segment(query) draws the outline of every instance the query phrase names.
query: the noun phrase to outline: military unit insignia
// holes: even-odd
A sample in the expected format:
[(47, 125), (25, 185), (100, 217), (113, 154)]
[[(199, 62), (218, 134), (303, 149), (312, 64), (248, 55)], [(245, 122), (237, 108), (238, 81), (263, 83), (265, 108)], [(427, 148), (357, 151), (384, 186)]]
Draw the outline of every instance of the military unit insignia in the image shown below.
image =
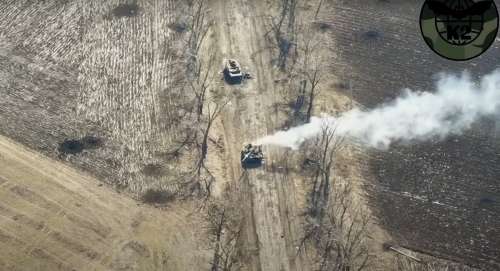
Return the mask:
[(451, 60), (468, 60), (478, 56), (485, 52), (495, 40), (498, 29), (498, 13), (495, 3), (491, 0), (483, 0), (479, 1), (467, 0), (426, 0), (423, 6), (420, 17), (420, 27), (425, 41), (430, 47), (435, 52), (441, 56)]

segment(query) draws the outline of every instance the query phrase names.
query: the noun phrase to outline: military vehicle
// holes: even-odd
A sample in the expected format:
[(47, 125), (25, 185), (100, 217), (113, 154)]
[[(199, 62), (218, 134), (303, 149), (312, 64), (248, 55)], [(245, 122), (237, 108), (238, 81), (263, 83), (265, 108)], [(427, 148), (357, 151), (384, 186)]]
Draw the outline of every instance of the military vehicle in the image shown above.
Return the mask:
[(259, 166), (262, 162), (264, 158), (261, 146), (257, 145), (248, 144), (244, 144), (244, 146), (241, 152), (241, 162), (243, 167), (254, 166)]
[(242, 73), (240, 64), (235, 60), (233, 59), (226, 59), (224, 65), (224, 71), (223, 71), (225, 79), (228, 83), (233, 84), (241, 83), (241, 82), (243, 78), (243, 73)]

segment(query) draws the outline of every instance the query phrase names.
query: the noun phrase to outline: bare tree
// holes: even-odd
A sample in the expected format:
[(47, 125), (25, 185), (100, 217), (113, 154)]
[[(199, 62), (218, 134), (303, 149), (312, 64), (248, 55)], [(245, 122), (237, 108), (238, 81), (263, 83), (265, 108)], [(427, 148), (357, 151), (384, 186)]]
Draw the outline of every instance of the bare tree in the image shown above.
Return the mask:
[(214, 178), (205, 164), (208, 151), (208, 142), (210, 130), (216, 118), (223, 109), (227, 102), (214, 102), (210, 96), (211, 86), (214, 80), (215, 74), (212, 67), (216, 57), (214, 53), (210, 54), (208, 58), (203, 58), (199, 56), (202, 47), (213, 23), (212, 19), (209, 15), (210, 9), (206, 6), (206, 1), (200, 0), (187, 0), (188, 33), (184, 51), (187, 65), (187, 70), (184, 77), (184, 88), (191, 90), (192, 106), (195, 119), (190, 125), (191, 127), (190, 134), (187, 134), (185, 142), (193, 142), (198, 152), (194, 163), (194, 167), (187, 177), (191, 192), (194, 190), (205, 195), (208, 198), (211, 192), (211, 185)]
[(308, 163), (312, 167), (313, 171), (311, 179), (312, 187), (310, 195), (310, 213), (314, 216), (322, 217), (324, 213), (324, 209), (328, 204), (330, 188), (330, 185), (333, 180), (333, 165), (336, 152), (340, 150), (343, 145), (344, 137), (341, 137), (336, 134), (336, 127), (334, 127), (329, 123), (325, 123), (322, 129), (321, 135), (313, 142), (312, 150), (308, 159)]
[(355, 204), (351, 199), (351, 188), (349, 183), (343, 183), (337, 185), (332, 189), (328, 206), (325, 209), (325, 215), (323, 219), (310, 219), (305, 228), (305, 234), (300, 245), (302, 247), (310, 240), (316, 249), (318, 255), (317, 264), (317, 270), (322, 271), (333, 270), (338, 271), (355, 270), (360, 271), (367, 268), (369, 261), (369, 252), (366, 243), (368, 236), (368, 226), (370, 221), (370, 217), (366, 211), (360, 206)]
[(301, 66), (299, 69), (300, 74), (304, 77), (308, 86), (307, 91), (308, 99), (306, 113), (306, 121), (309, 122), (310, 120), (315, 101), (320, 92), (318, 86), (323, 78), (325, 68), (324, 59), (321, 55), (321, 52), (319, 48), (321, 41), (312, 29), (308, 26), (305, 27), (307, 28), (302, 31), (301, 40), (299, 44), (299, 50), (302, 54), (301, 61)]
[(215, 54), (211, 54), (207, 61), (205, 63), (197, 60), (197, 63), (200, 63), (197, 70), (195, 71), (194, 76), (195, 79), (190, 81), (190, 87), (194, 94), (195, 98), (195, 103), (197, 118), (198, 123), (203, 114), (203, 110), (207, 96), (207, 92), (210, 88), (210, 84), (212, 83), (215, 75), (211, 73), (213, 64), (215, 60)]
[(183, 150), (191, 150), (193, 146), (198, 146), (198, 136), (199, 132), (194, 123), (201, 123), (209, 93), (211, 83), (215, 74), (210, 71), (215, 58), (215, 54), (205, 59), (198, 57), (201, 48), (207, 36), (212, 24), (205, 1), (199, 0), (190, 0), (179, 5), (179, 9), (183, 8), (183, 12), (178, 12), (178, 35), (183, 39), (174, 39), (168, 43), (168, 47), (162, 48), (166, 58), (173, 59), (167, 68), (169, 80), (160, 98), (166, 112), (162, 124), (168, 127), (174, 138), (171, 145), (164, 154), (177, 160), (182, 154)]
[(325, 0), (319, 0), (318, 4), (317, 5), (314, 17), (315, 20), (317, 20), (318, 15), (323, 5), (324, 1)]
[(317, 87), (321, 79), (321, 72), (318, 68), (314, 68), (311, 72), (308, 72), (305, 74), (310, 86), (309, 89), (308, 98), (308, 102), (306, 114), (306, 119), (309, 123), (311, 116), (315, 100), (319, 93), (319, 89)]
[(279, 54), (278, 59), (278, 65), (283, 71), (286, 67), (287, 61), (291, 48), (296, 44), (296, 21), (297, 5), (299, 0), (280, 0), (279, 13), (277, 16), (271, 16), (270, 21), (270, 29), (266, 36), (272, 33), (273, 35), (273, 40), (278, 49)]
[(203, 187), (206, 197), (209, 197), (211, 193), (211, 186), (213, 182), (214, 178), (209, 169), (206, 167), (205, 162), (208, 152), (208, 146), (209, 134), (211, 129), (214, 122), (218, 116), (222, 111), (227, 104), (228, 100), (222, 102), (214, 103), (213, 107), (210, 106), (210, 103), (207, 104), (207, 110), (206, 117), (204, 120), (204, 127), (200, 131), (201, 135), (197, 144), (198, 148), (198, 157), (195, 164), (194, 173), (191, 179), (191, 183), (194, 183), (196, 188), (199, 188), (199, 185), (203, 183), (204, 187)]
[(204, 129), (202, 131), (202, 139), (200, 145), (201, 152), (199, 164), (203, 164), (203, 162), (206, 158), (208, 147), (208, 143), (209, 133), (214, 121), (224, 108), (227, 105), (228, 101), (225, 101), (221, 103), (215, 103), (215, 105), (212, 109), (208, 103), (207, 107), (207, 114), (206, 125)]
[(199, 63), (198, 58), (198, 54), (201, 47), (209, 31), (212, 24), (212, 20), (207, 17), (208, 8), (204, 5), (205, 1), (203, 0), (195, 0), (189, 2), (189, 15), (190, 19), (189, 24), (189, 34), (187, 42), (186, 52), (188, 61), (187, 70), (187, 74), (190, 76), (196, 76), (196, 71), (200, 68), (197, 67)]
[(314, 108), (317, 98), (321, 94), (320, 84), (324, 78), (326, 68), (325, 59), (322, 55), (323, 51), (320, 46), (322, 41), (318, 37), (313, 29), (308, 24), (304, 28), (300, 28), (299, 41), (297, 45), (298, 56), (296, 61), (293, 66), (290, 66), (287, 72), (288, 76), (284, 90), (281, 94), (286, 104), (292, 109), (290, 113), (291, 120), (289, 121), (294, 125), (309, 121), (314, 112)]
[(238, 192), (234, 189), (226, 188), (221, 198), (224, 200), (212, 200), (207, 206), (206, 218), (208, 222), (208, 231), (210, 238), (211, 247), (213, 250), (213, 256), (210, 271), (228, 271), (235, 270), (239, 267), (238, 256), (237, 242), (241, 232), (243, 219), (241, 214), (240, 205), (237, 204), (238, 198)]
[(338, 207), (332, 206), (329, 208), (328, 219), (323, 223), (320, 231), (323, 238), (317, 241), (318, 250), (320, 255), (319, 267), (318, 271), (334, 270), (343, 271), (350, 270), (354, 270), (358, 271), (363, 270), (367, 267), (369, 256), (368, 249), (365, 243), (367, 236), (367, 227), (370, 220), (369, 216), (359, 208), (354, 208), (355, 211), (350, 216), (346, 215), (349, 206), (341, 205)]
[(362, 270), (366, 268), (369, 258), (368, 250), (366, 245), (367, 233), (367, 228), (370, 218), (367, 212), (353, 200), (352, 188), (350, 183), (335, 176), (334, 171), (335, 156), (343, 146), (344, 138), (337, 135), (335, 127), (326, 123), (316, 140), (310, 143), (304, 165), (310, 173), (311, 185), (304, 235), (300, 242), (300, 247), (304, 247), (310, 241), (318, 253), (318, 270), (336, 270), (340, 271), (351, 270)]

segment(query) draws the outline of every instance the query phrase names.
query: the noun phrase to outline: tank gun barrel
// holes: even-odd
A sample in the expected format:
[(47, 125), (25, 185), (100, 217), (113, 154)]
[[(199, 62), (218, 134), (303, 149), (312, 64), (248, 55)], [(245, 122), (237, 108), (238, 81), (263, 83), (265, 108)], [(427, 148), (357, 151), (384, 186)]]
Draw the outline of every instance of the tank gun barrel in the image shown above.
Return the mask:
[(245, 162), (251, 154), (251, 152), (249, 152), (246, 154), (245, 155), (243, 158), (242, 160), (241, 158), (241, 162)]

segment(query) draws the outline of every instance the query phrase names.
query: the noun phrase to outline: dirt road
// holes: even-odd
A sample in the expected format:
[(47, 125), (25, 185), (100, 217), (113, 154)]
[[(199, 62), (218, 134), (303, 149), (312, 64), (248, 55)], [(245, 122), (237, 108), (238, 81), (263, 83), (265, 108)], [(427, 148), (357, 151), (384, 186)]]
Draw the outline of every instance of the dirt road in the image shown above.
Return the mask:
[(185, 204), (177, 204), (172, 207), (176, 212), (164, 211), (140, 205), (128, 196), (119, 194), (110, 188), (100, 185), (98, 181), (64, 165), (23, 147), (4, 137), (0, 136), (0, 222), (0, 270), (122, 270), (201, 270), (209, 261), (196, 235), (197, 222), (186, 218), (191, 209)]
[[(221, 86), (228, 95), (234, 96), (223, 117), (225, 145), (228, 150), (226, 160), (229, 165), (227, 174), (233, 181), (238, 183), (243, 195), (242, 202), (245, 211), (244, 250), (251, 270), (304, 270), (301, 256), (297, 256), (295, 241), (299, 238), (295, 190), (297, 184), (278, 173), (271, 172), (269, 166), (275, 160), (281, 159), (281, 150), (266, 148), (266, 166), (256, 169), (242, 170), (239, 160), (239, 152), (243, 142), (249, 142), (275, 130), (277, 126), (277, 117), (272, 110), (272, 105), (275, 100), (274, 77), (275, 71), (270, 62), (272, 58), (269, 54), (264, 36), (263, 14), (267, 4), (262, 1), (227, 1), (219, 0), (210, 2), (216, 19), (214, 28), (215, 34), (212, 41), (211, 50), (219, 49), (220, 58), (235, 58), (239, 60), (244, 70), (250, 72), (254, 78), (246, 81), (240, 86)], [(220, 69), (219, 65), (214, 69)]]
[[(93, 135), (106, 138), (105, 147), (68, 157), (69, 163), (83, 168), (110, 183), (127, 186), (133, 191), (139, 192), (150, 186), (167, 187), (175, 179), (176, 167), (163, 154), (175, 137), (167, 121), (177, 120), (170, 90), (163, 87), (171, 85), (168, 31), (176, 11), (175, 1), (137, 1), (140, 7), (135, 15), (113, 15), (121, 1), (43, 1), (36, 5), (29, 1), (9, 1), (1, 8), (0, 40), (0, 85), (5, 98), (0, 100), (0, 116), (3, 122), (1, 133), (56, 158), (58, 145), (65, 139)], [(200, 227), (196, 219), (186, 218), (190, 206), (176, 204), (164, 211), (138, 206), (136, 202), (105, 187), (99, 187), (96, 180), (2, 138), (0, 142), (0, 194), (0, 240), (14, 249), (0, 248), (0, 270), (31, 270), (38, 264), (40, 270), (163, 270), (205, 270), (210, 261), (201, 244), (206, 236), (195, 236)], [(216, 51), (218, 59), (234, 57), (255, 77), (240, 86), (228, 86), (220, 82), (218, 86), (231, 101), (222, 115), (221, 129), (212, 129), (224, 139), (224, 162), (217, 166), (224, 170), (226, 179), (235, 183), (242, 191), (241, 203), (245, 214), (245, 226), (242, 244), (246, 265), (251, 270), (308, 270), (309, 260), (303, 253), (297, 253), (297, 241), (301, 236), (300, 214), (305, 200), (302, 180), (280, 172), (272, 165), (286, 157), (284, 150), (265, 148), (266, 165), (261, 168), (243, 171), (239, 162), (239, 152), (242, 144), (278, 130), (283, 120), (272, 107), (278, 96), (274, 80), (279, 74), (271, 64), (272, 58), (265, 40), (264, 16), (268, 3), (263, 0), (209, 0), (209, 9), (216, 20), (204, 56)], [(168, 175), (146, 174), (148, 166), (165, 165)], [(214, 73), (221, 68), (218, 61), (213, 68)]]
[[(145, 189), (144, 185), (169, 185), (169, 176), (147, 176), (142, 169), (149, 164), (169, 164), (156, 153), (167, 148), (172, 132), (164, 127), (166, 121), (174, 118), (169, 115), (170, 97), (164, 97), (170, 79), (167, 68), (171, 60), (164, 55), (168, 46), (167, 34), (175, 5), (174, 1), (137, 1), (140, 8), (136, 16), (114, 16), (114, 10), (122, 1), (46, 1), (35, 3), (28, 1), (9, 1), (1, 8), (0, 49), (1, 74), (8, 79), (0, 81), (5, 99), (0, 100), (0, 113), (3, 123), (1, 133), (56, 158), (58, 144), (67, 138), (79, 138), (90, 134), (106, 138), (106, 147), (72, 157), (70, 162), (114, 184), (127, 184), (134, 191)], [(168, 253), (169, 270), (199, 270), (210, 261), (186, 250), (193, 244), (189, 232), (198, 227), (185, 224), (181, 205), (176, 215), (135, 206), (135, 202), (104, 187), (98, 187), (96, 181), (62, 165), (24, 149), (17, 154), (13, 143), (2, 139), (2, 194), (0, 231), (6, 243), (12, 244), (12, 251), (0, 247), (1, 266), (9, 270), (29, 270), (39, 261), (48, 265), (40, 270), (55, 270), (59, 269), (108, 270), (116, 257), (130, 260), (130, 269), (159, 270), (162, 262), (159, 242), (165, 242), (179, 249)], [(295, 257), (294, 241), (297, 237), (295, 217), (294, 183), (282, 181), (282, 175), (267, 173), (265, 168), (243, 172), (239, 163), (239, 150), (243, 141), (250, 141), (276, 129), (275, 117), (269, 110), (274, 98), (273, 72), (265, 46), (262, 14), (267, 4), (263, 1), (234, 1), (212, 0), (209, 4), (216, 18), (213, 46), (222, 58), (232, 56), (239, 59), (244, 67), (256, 77), (240, 87), (224, 87), (227, 93), (239, 92), (223, 117), (228, 175), (235, 182), (240, 182), (244, 197), (242, 202), (246, 207), (245, 247), (252, 270), (301, 270), (300, 258)], [(133, 255), (116, 255), (108, 244), (125, 245), (135, 234), (154, 261), (151, 267), (145, 265), (133, 266)], [(268, 163), (280, 157), (277, 151), (266, 150)], [(43, 259), (24, 256), (33, 250), (47, 257)], [(185, 227), (186, 236), (176, 233), (176, 227)], [(103, 228), (104, 234), (93, 233), (94, 228)], [(13, 220), (20, 213), (25, 222)], [(138, 234), (134, 227), (138, 222), (141, 226)], [(154, 237), (148, 233), (157, 231)]]

